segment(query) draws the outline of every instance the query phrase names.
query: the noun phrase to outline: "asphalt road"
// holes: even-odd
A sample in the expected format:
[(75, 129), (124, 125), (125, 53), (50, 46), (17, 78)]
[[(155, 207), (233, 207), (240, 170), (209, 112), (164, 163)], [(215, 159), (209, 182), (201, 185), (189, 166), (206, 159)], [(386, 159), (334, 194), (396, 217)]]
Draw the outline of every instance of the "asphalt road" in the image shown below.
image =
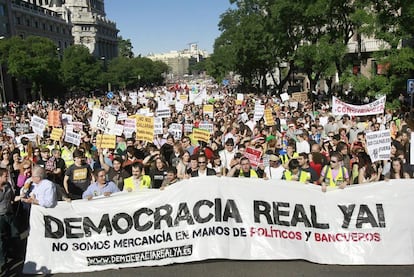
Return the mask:
[[(219, 276), (228, 277), (235, 276), (239, 277), (248, 276), (323, 276), (347, 277), (358, 276), (373, 276), (377, 277), (384, 276), (414, 276), (414, 265), (406, 266), (350, 266), (328, 265), (321, 265), (299, 260), (291, 261), (241, 261), (219, 260), (210, 260), (206, 261), (155, 267), (150, 267), (128, 268), (117, 270), (111, 270), (96, 272), (77, 274), (76, 277), (93, 277), (134, 276), (164, 276), (168, 277), (203, 276)], [(21, 276), (41, 276), (39, 275), (23, 275), (22, 272), (23, 263), (22, 259), (15, 258), (9, 261), (10, 271), (1, 275), (6, 277)], [(76, 274), (55, 274), (48, 276), (64, 277), (73, 276)]]

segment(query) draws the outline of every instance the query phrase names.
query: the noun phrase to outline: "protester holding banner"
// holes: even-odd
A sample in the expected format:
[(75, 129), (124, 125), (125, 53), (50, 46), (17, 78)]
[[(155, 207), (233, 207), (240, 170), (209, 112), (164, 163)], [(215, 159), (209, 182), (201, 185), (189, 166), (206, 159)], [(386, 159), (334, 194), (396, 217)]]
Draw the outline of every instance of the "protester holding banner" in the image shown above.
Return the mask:
[(254, 178), (258, 178), (258, 174), (257, 173), (251, 166), (249, 159), (245, 157), (242, 157), (238, 163), (231, 168), (227, 175), (229, 177), (237, 177)]
[(198, 158), (198, 166), (199, 164), (198, 170), (191, 172), (191, 177), (212, 176), (216, 176), (216, 172), (214, 169), (210, 168), (207, 167), (207, 157), (204, 155), (199, 155)]
[(347, 170), (343, 165), (343, 156), (337, 152), (333, 152), (330, 157), (330, 165), (326, 165), (322, 170), (319, 182), (321, 183), (322, 188), (322, 192), (326, 192), (327, 187), (344, 189), (349, 183), (349, 174)]
[(47, 208), (53, 208), (57, 203), (57, 189), (54, 183), (47, 179), (47, 174), (45, 168), (38, 165), (34, 166), (32, 176), (33, 188), (28, 197), (22, 197), (21, 201), (28, 204), (37, 205)]
[(107, 197), (114, 193), (118, 192), (120, 191), (118, 187), (114, 182), (106, 180), (106, 174), (104, 169), (98, 169), (94, 171), (94, 174), (96, 182), (91, 183), (85, 191), (83, 192), (82, 197), (84, 199), (90, 200), (94, 198), (95, 197), (103, 195), (103, 196)]
[(135, 162), (137, 163), (132, 164), (132, 176), (125, 179), (124, 178), (124, 182), (123, 191), (133, 192), (134, 191), (138, 191), (151, 188), (151, 180), (150, 176), (144, 174), (143, 166), (141, 163)]
[(394, 179), (410, 179), (410, 175), (405, 170), (404, 172), (403, 161), (401, 158), (397, 157), (392, 159), (390, 173), (385, 176), (385, 180)]
[(288, 169), (285, 169), (282, 176), (282, 180), (291, 181), (297, 181), (303, 183), (308, 183), (311, 179), (311, 175), (308, 171), (302, 170), (297, 159), (298, 158), (294, 158), (289, 161), (288, 165)]

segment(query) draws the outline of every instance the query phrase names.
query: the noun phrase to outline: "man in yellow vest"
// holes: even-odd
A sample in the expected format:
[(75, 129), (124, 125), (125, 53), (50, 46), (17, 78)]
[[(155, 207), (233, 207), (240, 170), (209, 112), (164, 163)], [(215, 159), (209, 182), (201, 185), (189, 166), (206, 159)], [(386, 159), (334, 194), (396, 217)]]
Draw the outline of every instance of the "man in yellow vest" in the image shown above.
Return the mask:
[(129, 191), (127, 192), (137, 191), (145, 189), (149, 189), (151, 185), (151, 180), (150, 176), (146, 175), (143, 174), (143, 166), (141, 163), (135, 162), (137, 163), (132, 164), (132, 176), (128, 178), (124, 179), (124, 184), (123, 191)]
[(291, 159), (288, 164), (288, 169), (285, 170), (282, 177), (282, 180), (293, 181), (298, 181), (302, 183), (307, 183), (311, 180), (311, 176), (310, 173), (300, 168), (299, 161), (296, 159)]
[(255, 170), (251, 168), (251, 165), (249, 159), (245, 157), (242, 157), (239, 163), (233, 166), (227, 175), (227, 177), (239, 177), (254, 178), (258, 178), (258, 174)]
[(319, 180), (321, 184), (322, 188), (322, 192), (326, 192), (328, 186), (333, 188), (336, 187), (343, 189), (349, 184), (349, 174), (346, 168), (342, 165), (343, 160), (343, 156), (338, 152), (331, 153), (330, 161), (330, 165), (327, 165), (322, 169), (320, 178)]

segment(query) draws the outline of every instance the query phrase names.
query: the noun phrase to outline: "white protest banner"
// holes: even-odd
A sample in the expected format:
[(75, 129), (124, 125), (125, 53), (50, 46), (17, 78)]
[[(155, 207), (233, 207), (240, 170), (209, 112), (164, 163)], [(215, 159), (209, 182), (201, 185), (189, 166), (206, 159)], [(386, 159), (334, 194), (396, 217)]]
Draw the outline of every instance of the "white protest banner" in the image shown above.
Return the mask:
[(374, 162), (380, 160), (388, 160), (390, 159), (391, 143), (391, 137), (390, 130), (382, 130), (384, 131), (371, 132), (367, 133), (366, 136), (366, 141), (367, 145), (368, 153), (370, 156), (372, 162)]
[(265, 106), (260, 104), (261, 103), (257, 103), (255, 104), (254, 117), (254, 121), (258, 121), (262, 118), (264, 114)]
[(134, 118), (127, 118), (124, 122), (124, 124), (123, 131), (126, 138), (130, 138), (135, 131), (136, 133), (136, 119)]
[(358, 116), (369, 115), (382, 114), (385, 109), (386, 97), (384, 96), (379, 99), (371, 103), (364, 105), (353, 105), (343, 102), (337, 98), (333, 96), (332, 103), (332, 115), (340, 115), (347, 114), (351, 116)]
[(129, 100), (133, 106), (136, 106), (138, 101), (138, 96), (137, 92), (130, 92), (129, 95)]
[(70, 132), (66, 130), (64, 141), (70, 143), (75, 144), (73, 145), (79, 146), (80, 144), (81, 139), (81, 135), (73, 132)]
[(194, 125), (192, 124), (187, 123), (185, 124), (184, 125), (184, 132), (187, 133), (191, 133), (193, 129)]
[(104, 133), (111, 134), (111, 133), (115, 127), (116, 121), (116, 116), (113, 115), (106, 111), (100, 109), (94, 108), (93, 111), (91, 125), (92, 128), (96, 128), (100, 130), (104, 131)]
[(28, 133), (30, 127), (28, 123), (16, 123), (16, 133)]
[(66, 127), (65, 131), (68, 132), (73, 132), (74, 130), (74, 126), (72, 125), (66, 125)]
[(199, 125), (199, 129), (207, 130), (211, 133), (209, 134), (212, 134), (214, 130), (214, 125), (210, 123), (200, 123)]
[(163, 133), (163, 122), (162, 118), (158, 117), (154, 118), (154, 135), (164, 134)]
[(31, 123), (30, 124), (34, 133), (35, 133), (41, 137), (43, 137), (43, 131), (44, 131), (47, 124), (47, 120), (41, 118), (35, 115), (33, 115), (31, 119)]
[(177, 123), (174, 123), (170, 124), (168, 132), (171, 134), (173, 134), (175, 140), (180, 140), (182, 136), (182, 124)]
[(156, 113), (157, 117), (162, 118), (170, 118), (171, 116), (171, 112), (169, 108), (165, 108), (167, 109), (157, 110), (156, 109)]
[(412, 235), (414, 231), (414, 221), (407, 218), (406, 212), (414, 209), (414, 187), (411, 180), (400, 179), (387, 182), (378, 182), (348, 187), (344, 190), (334, 189), (322, 194), (320, 187), (280, 180), (276, 183), (255, 178), (232, 178), (212, 176), (181, 181), (163, 190), (149, 190), (139, 193), (117, 193), (107, 197), (99, 197), (90, 201), (76, 200), (70, 203), (62, 201), (52, 209), (35, 205), (31, 207), (30, 226), (25, 263), (23, 273), (32, 274), (47, 270), (49, 274), (99, 271), (118, 268), (144, 266), (157, 266), (175, 263), (183, 263), (211, 259), (256, 260), (275, 260), (300, 259), (323, 264), (360, 265), (401, 265), (414, 263)]

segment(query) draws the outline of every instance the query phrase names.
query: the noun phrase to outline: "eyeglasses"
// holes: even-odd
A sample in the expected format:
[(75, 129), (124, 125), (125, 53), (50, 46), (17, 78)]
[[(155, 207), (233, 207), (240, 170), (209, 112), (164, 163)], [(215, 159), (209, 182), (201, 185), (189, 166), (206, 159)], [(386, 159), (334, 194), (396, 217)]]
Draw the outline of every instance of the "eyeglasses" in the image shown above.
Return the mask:
[(328, 136), (329, 138), (333, 138), (335, 136), (330, 136), (332, 135)]
[(331, 160), (330, 162), (333, 163), (337, 163), (338, 161)]
[(244, 165), (249, 165), (249, 163), (242, 163), (241, 165), (243, 166)]
[(206, 162), (204, 161), (198, 161), (199, 164), (206, 164)]

